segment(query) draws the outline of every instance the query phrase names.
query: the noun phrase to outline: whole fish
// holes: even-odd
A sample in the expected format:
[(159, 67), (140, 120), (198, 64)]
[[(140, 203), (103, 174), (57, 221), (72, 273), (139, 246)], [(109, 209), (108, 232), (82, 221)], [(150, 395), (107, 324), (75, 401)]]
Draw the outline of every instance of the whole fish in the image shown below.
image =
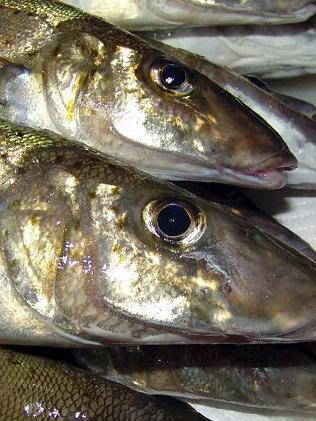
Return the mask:
[(175, 28), (163, 30), (141, 32), (137, 33), (144, 38), (163, 42), (173, 47), (183, 49), (202, 56), (219, 65), (227, 66), (240, 74), (254, 74), (266, 78), (272, 78), (291, 77), (306, 74), (316, 74), (316, 18), (314, 17), (305, 22), (297, 24), (267, 26), (261, 25), (252, 25), (220, 27), (188, 28)]
[(227, 207), (198, 197), (172, 185), (158, 181), (130, 167), (126, 167), (83, 145), (45, 133), (0, 122), (0, 339), (3, 343), (46, 344), (62, 346), (80, 344), (89, 346), (107, 342), (128, 343), (267, 342), (301, 340), (314, 337), (314, 327), (316, 291), (316, 264), (302, 254), (248, 223), (239, 215), (227, 211)]
[(296, 161), (278, 135), (249, 109), (206, 77), (187, 67), (135, 36), (68, 6), (48, 0), (0, 0), (0, 115), (5, 119), (58, 132), (69, 138), (75, 139), (160, 177), (171, 179), (188, 179), (214, 181), (260, 188), (278, 188), (284, 186), (285, 178), (282, 170), (296, 167)]
[(313, 0), (197, 0), (119, 0), (114, 3), (110, 0), (64, 0), (63, 2), (79, 7), (92, 14), (97, 15), (126, 28), (130, 29), (164, 27), (214, 25), (243, 24), (253, 23), (270, 24), (303, 21), (316, 12), (316, 6)]
[(174, 48), (154, 40), (153, 45), (158, 45), (160, 49), (164, 50), (166, 54), (170, 54), (187, 65), (192, 66), (196, 69), (210, 78), (223, 89), (229, 92), (237, 98), (251, 109), (277, 131), (298, 160), (298, 168), (294, 171), (287, 174), (287, 184), (293, 188), (316, 189), (316, 122), (312, 119), (288, 106), (270, 93), (260, 88), (244, 77), (224, 67), (218, 65), (186, 51)]
[(0, 348), (0, 421), (21, 421), (25, 419), (34, 418), (41, 420), (55, 419), (67, 421), (76, 420), (114, 421), (118, 420), (131, 421), (182, 421), (205, 420), (205, 418), (188, 406), (175, 401), (168, 403), (155, 398), (138, 393), (118, 384), (95, 377), (90, 374), (66, 364), (45, 358), (36, 356), (8, 349)]
[(251, 407), (310, 412), (316, 412), (315, 396), (316, 392), (316, 360), (301, 344), (294, 346), (256, 345), (228, 346), (218, 345), (170, 346), (118, 347), (88, 350), (79, 350), (75, 351), (76, 358), (79, 365), (95, 374), (125, 385), (131, 388), (145, 393), (170, 395), (190, 399), (207, 400), (211, 404), (217, 401)]

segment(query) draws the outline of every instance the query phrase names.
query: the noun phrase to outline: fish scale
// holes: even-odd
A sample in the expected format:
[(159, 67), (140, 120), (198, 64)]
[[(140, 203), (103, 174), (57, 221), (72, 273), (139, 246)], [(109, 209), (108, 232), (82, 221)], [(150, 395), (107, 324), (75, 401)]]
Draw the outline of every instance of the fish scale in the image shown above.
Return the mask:
[(1, 390), (0, 395), (0, 421), (18, 421), (32, 417), (40, 420), (55, 419), (63, 421), (77, 420), (114, 421), (186, 421), (202, 420), (206, 419), (184, 404), (177, 403), (173, 405), (132, 391), (115, 383), (106, 381), (63, 363), (17, 351), (0, 348), (0, 355)]

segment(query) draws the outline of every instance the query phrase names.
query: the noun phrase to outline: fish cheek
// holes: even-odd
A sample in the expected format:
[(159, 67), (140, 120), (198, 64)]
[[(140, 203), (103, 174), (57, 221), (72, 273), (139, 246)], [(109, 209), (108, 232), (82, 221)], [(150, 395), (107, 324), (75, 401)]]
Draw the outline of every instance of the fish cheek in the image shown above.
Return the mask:
[(70, 215), (71, 211), (63, 194), (56, 189), (56, 181), (66, 175), (52, 171), (41, 177), (27, 177), (15, 188), (14, 195), (3, 205), (1, 210), (3, 214), (1, 218), (2, 244), (12, 285), (23, 302), (45, 317), (52, 317), (56, 310), (55, 289), (60, 255), (62, 248), (67, 221), (66, 215)]
[(99, 256), (99, 270), (100, 277), (99, 292), (105, 304), (122, 313), (149, 322), (158, 322), (164, 324), (172, 322), (181, 314), (186, 306), (186, 297), (179, 297), (179, 286), (175, 288), (172, 278), (178, 279), (181, 271), (178, 265), (174, 265), (173, 261), (163, 249), (158, 249), (152, 242), (148, 241), (141, 218), (144, 201), (141, 194), (137, 201), (137, 188), (133, 196), (124, 190), (117, 189), (117, 198), (108, 194), (100, 195), (99, 204), (97, 200), (92, 209), (93, 220), (97, 220), (96, 215), (99, 215), (99, 221), (95, 225), (95, 235), (97, 239), (97, 245)]
[[(80, 113), (88, 117), (87, 125), (91, 124), (92, 113), (96, 106), (96, 103), (100, 102), (99, 93), (102, 80), (95, 75), (106, 54), (106, 49), (103, 43), (96, 38), (90, 35), (74, 31), (66, 34), (61, 34), (48, 50), (43, 52), (45, 56), (43, 62), (43, 79), (45, 90), (48, 92), (46, 98), (51, 117), (57, 129), (69, 137), (75, 135), (78, 129), (78, 117)], [(81, 99), (87, 95), (87, 105)]]

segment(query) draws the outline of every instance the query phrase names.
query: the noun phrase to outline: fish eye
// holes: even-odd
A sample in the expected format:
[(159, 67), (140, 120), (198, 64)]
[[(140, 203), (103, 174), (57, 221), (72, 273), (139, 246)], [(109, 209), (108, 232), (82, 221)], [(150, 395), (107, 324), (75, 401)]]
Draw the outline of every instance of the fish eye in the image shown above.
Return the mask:
[(159, 211), (157, 218), (157, 227), (164, 236), (169, 237), (176, 238), (183, 235), (187, 232), (190, 227), (192, 222), (189, 214), (183, 205), (178, 203), (169, 203)]
[(193, 88), (191, 82), (191, 74), (189, 70), (179, 62), (174, 61), (166, 59), (160, 59), (153, 62), (151, 68), (151, 77), (158, 85), (164, 89), (173, 93), (184, 95), (192, 91)]
[(205, 219), (203, 213), (193, 205), (187, 202), (175, 200), (164, 200), (162, 201), (153, 201), (145, 207), (143, 215), (146, 225), (153, 234), (162, 239), (174, 243), (190, 243), (197, 240), (203, 232), (205, 223)]

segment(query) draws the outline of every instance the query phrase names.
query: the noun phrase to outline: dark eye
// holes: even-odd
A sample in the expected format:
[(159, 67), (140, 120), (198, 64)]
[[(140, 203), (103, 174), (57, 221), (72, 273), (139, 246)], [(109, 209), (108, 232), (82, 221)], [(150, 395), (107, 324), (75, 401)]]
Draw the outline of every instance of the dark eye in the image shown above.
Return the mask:
[(185, 68), (182, 65), (174, 63), (170, 63), (165, 65), (165, 66), (161, 71), (160, 77), (161, 81), (162, 84), (168, 89), (173, 89), (173, 90), (178, 88), (186, 82), (187, 76)]
[(152, 233), (161, 238), (169, 242), (178, 243), (191, 243), (199, 238), (203, 232), (205, 225), (205, 218), (203, 213), (193, 205), (187, 202), (172, 200), (165, 200), (161, 201), (157, 200), (148, 204), (143, 211), (143, 217), (147, 226)]
[(160, 86), (166, 90), (182, 95), (187, 94), (192, 91), (193, 88), (190, 82), (191, 78), (191, 74), (189, 70), (184, 66), (180, 63), (166, 59), (160, 59), (152, 62), (151, 73), (152, 79)]
[(165, 235), (169, 237), (175, 237), (182, 236), (190, 228), (191, 224), (191, 218), (184, 206), (174, 203), (170, 203), (160, 210), (157, 218), (157, 222), (159, 230)]

